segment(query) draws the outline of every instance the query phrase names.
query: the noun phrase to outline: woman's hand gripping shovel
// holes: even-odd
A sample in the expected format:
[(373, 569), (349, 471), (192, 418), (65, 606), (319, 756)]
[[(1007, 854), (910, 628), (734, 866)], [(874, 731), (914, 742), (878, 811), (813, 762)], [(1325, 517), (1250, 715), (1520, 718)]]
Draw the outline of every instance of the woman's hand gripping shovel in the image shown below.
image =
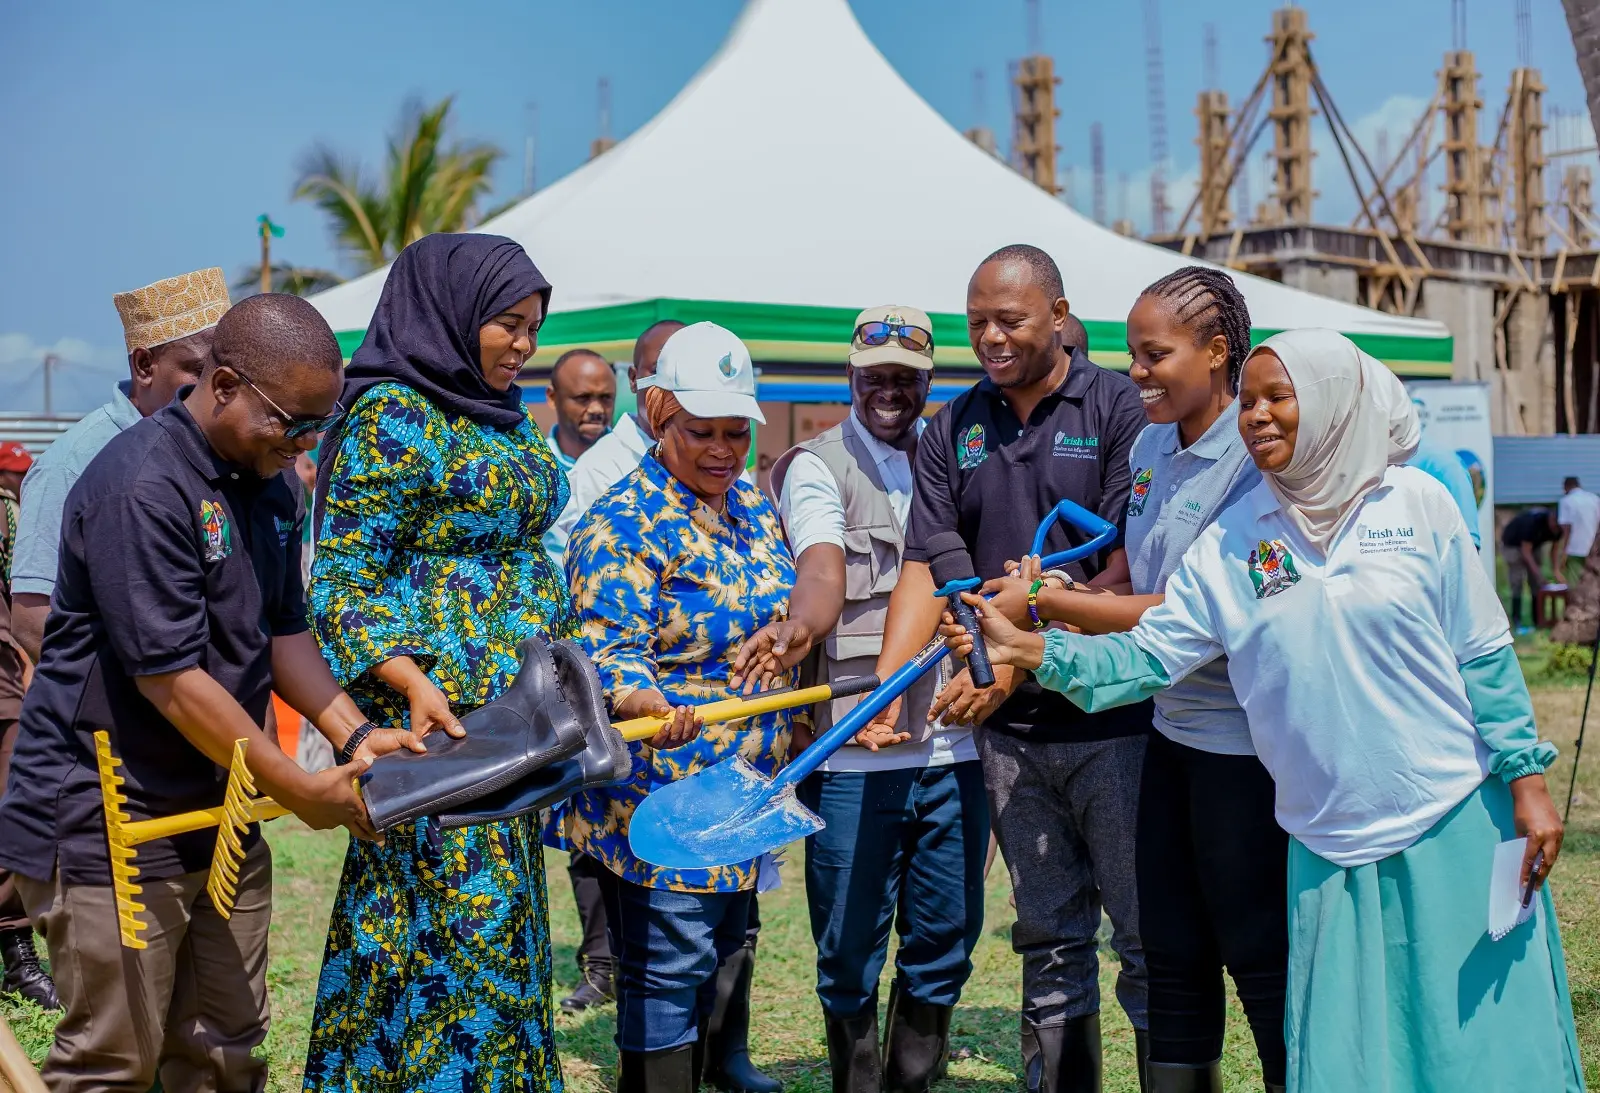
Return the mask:
[[(825, 823), (797, 800), (795, 790), (799, 783), (949, 654), (942, 639), (935, 638), (770, 780), (739, 755), (652, 791), (634, 812), (628, 831), (633, 854), (663, 868), (707, 868), (747, 861), (822, 829)], [(1072, 563), (1109, 547), (1117, 539), (1115, 526), (1071, 501), (1062, 500), (1038, 527), (1030, 553), (1041, 553), (1052, 527), (1062, 520), (1090, 537), (1085, 543), (1042, 559), (1046, 567)], [(947, 581), (934, 595), (959, 602), (959, 592), (976, 590), (981, 582), (971, 575), (971, 562), (963, 556), (965, 574), (957, 572), (954, 579), (936, 570), (934, 579)]]

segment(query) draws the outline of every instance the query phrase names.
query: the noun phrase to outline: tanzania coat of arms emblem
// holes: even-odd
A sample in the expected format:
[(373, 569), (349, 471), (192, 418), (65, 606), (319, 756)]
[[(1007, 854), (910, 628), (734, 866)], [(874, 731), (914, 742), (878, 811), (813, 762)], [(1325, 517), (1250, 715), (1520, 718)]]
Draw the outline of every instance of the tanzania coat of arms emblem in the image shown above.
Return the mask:
[(1256, 549), (1249, 556), (1248, 567), (1258, 600), (1278, 594), (1301, 580), (1292, 555), (1281, 540), (1260, 540)]

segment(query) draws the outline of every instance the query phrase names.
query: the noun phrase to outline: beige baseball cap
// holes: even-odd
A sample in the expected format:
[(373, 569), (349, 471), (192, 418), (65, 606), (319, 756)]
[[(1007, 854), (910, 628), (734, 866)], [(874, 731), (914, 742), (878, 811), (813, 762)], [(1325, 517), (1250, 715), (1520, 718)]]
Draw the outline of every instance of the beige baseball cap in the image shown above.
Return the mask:
[[(934, 366), (931, 322), (926, 312), (902, 305), (885, 305), (866, 309), (857, 316), (853, 329), (849, 364), (859, 367), (887, 364), (899, 364), (922, 370), (931, 370)], [(889, 333), (880, 344), (869, 344), (863, 337), (863, 325), (882, 324), (888, 327), (908, 327), (920, 332), (924, 348), (916, 349), (903, 344), (899, 338)]]

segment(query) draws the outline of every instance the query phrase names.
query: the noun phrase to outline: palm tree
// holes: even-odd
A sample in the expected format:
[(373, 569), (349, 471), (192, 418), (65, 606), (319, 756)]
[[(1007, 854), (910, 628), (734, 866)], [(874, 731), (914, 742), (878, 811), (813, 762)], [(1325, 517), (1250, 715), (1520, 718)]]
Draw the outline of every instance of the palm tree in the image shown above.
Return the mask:
[[(302, 296), (307, 296), (342, 283), (344, 279), (335, 272), (315, 267), (302, 267), (287, 263), (272, 263), (269, 272), (271, 291)], [(260, 268), (254, 264), (241, 269), (232, 287), (236, 299), (256, 293), (260, 290)]]
[(402, 248), (427, 234), (465, 230), (477, 222), (477, 203), (491, 189), (490, 171), (505, 153), (493, 144), (478, 142), (447, 142), (453, 95), (430, 107), (411, 101), (403, 108), (397, 132), (389, 140), (384, 171), (377, 179), (367, 177), (360, 164), (319, 143), (303, 156), (293, 198), (313, 202), (327, 215), (335, 241), (350, 263), (363, 272), (389, 263)]

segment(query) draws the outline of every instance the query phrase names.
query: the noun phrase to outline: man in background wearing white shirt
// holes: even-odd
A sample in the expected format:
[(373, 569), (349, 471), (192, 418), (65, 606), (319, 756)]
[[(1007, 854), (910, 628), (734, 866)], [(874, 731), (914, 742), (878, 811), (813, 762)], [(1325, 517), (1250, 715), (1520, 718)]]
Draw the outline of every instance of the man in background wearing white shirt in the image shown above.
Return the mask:
[[(982, 930), (984, 860), (989, 840), (989, 812), (980, 763), (970, 728), (928, 723), (927, 712), (940, 681), (929, 675), (907, 695), (895, 729), (874, 725), (834, 755), (799, 788), (800, 799), (826, 821), (826, 828), (807, 839), (806, 880), (834, 1089), (849, 1093), (922, 1092), (945, 1071), (951, 1013), (971, 970), (970, 956)], [(873, 673), (881, 649), (890, 593), (897, 582), (912, 491), (912, 463), (930, 387), (934, 351), (928, 315), (911, 307), (868, 308), (856, 320), (849, 361), (851, 414), (843, 423), (785, 453), (772, 468), (772, 487), (798, 567), (789, 620), (768, 627), (748, 641), (735, 671), (772, 652), (791, 663), (814, 645), (825, 679)], [(901, 934), (880, 1056), (877, 986), (893, 924)], [(817, 732), (823, 731), (859, 701), (852, 697), (817, 707)]]
[(1578, 477), (1567, 477), (1563, 484), (1564, 493), (1558, 505), (1557, 521), (1561, 528), (1564, 564), (1561, 572), (1564, 583), (1570, 588), (1575, 588), (1581, 578), (1585, 562), (1600, 526), (1600, 496), (1581, 488)]
[[(635, 412), (622, 417), (609, 432), (599, 438), (566, 469), (570, 491), (569, 501), (545, 537), (547, 551), (558, 570), (563, 566), (565, 546), (578, 520), (596, 500), (639, 466), (644, 455), (655, 442), (643, 417)], [(630, 388), (637, 397), (637, 381), (655, 374), (658, 356), (667, 339), (685, 324), (677, 320), (661, 320), (648, 327), (636, 340), (628, 373)]]

